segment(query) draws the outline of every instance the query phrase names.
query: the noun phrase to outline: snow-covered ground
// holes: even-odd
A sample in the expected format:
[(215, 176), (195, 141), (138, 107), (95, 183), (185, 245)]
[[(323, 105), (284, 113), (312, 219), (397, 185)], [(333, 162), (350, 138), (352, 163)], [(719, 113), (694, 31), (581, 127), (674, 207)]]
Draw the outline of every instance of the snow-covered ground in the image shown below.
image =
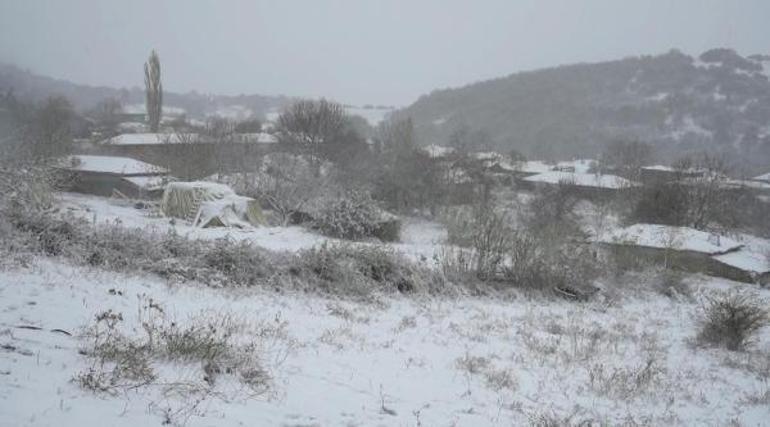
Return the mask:
[[(587, 419), (603, 424), (696, 425), (767, 425), (770, 415), (768, 376), (770, 372), (770, 329), (762, 330), (757, 349), (742, 354), (691, 346), (699, 299), (717, 289), (751, 290), (766, 299), (770, 292), (739, 284), (694, 277), (695, 301), (682, 303), (646, 292), (616, 300), (601, 300), (583, 304), (521, 296), (511, 301), (471, 298), (385, 298), (380, 305), (358, 304), (305, 295), (278, 294), (262, 289), (239, 291), (203, 288), (193, 284), (170, 286), (151, 276), (117, 274), (69, 266), (59, 261), (38, 260), (34, 267), (0, 271), (0, 426), (157, 425), (170, 413), (173, 421), (193, 426), (262, 425), (526, 425), (546, 417), (578, 423)], [(247, 323), (284, 324), (284, 334), (265, 347), (262, 361), (272, 377), (270, 392), (250, 399), (225, 387), (198, 403), (184, 393), (170, 394), (168, 386), (155, 385), (122, 392), (115, 396), (99, 396), (82, 389), (71, 380), (89, 364), (77, 351), (85, 344), (78, 334), (97, 314), (109, 309), (123, 314), (126, 330), (139, 330), (139, 305), (149, 300), (182, 324), (204, 313), (228, 314)], [(190, 383), (203, 383), (199, 367), (168, 363), (164, 370)]]
[[(116, 199), (71, 193), (59, 193), (58, 197), (63, 212), (82, 218), (97, 224), (112, 224), (117, 223), (130, 228), (137, 228), (153, 233), (166, 233), (172, 229), (181, 236), (193, 239), (208, 240), (227, 238), (236, 241), (247, 241), (257, 246), (273, 251), (282, 251), (293, 252), (314, 247), (326, 243), (343, 243), (342, 240), (326, 237), (299, 226), (279, 227), (260, 227), (247, 229), (227, 228), (203, 228), (193, 227), (180, 220), (172, 220), (154, 213), (150, 210), (136, 209), (131, 202)], [(389, 246), (414, 260), (429, 260), (439, 253), (447, 238), (445, 230), (437, 223), (415, 218), (407, 218), (402, 225), (401, 241), (397, 243), (388, 243)], [(356, 244), (364, 245), (369, 243), (361, 242)]]
[[(770, 290), (714, 278), (687, 276), (693, 298), (672, 299), (651, 291), (651, 279), (639, 276), (622, 284), (602, 283), (600, 296), (584, 304), (518, 292), (503, 300), (486, 297), (380, 297), (372, 304), (265, 289), (210, 289), (194, 283), (171, 283), (144, 273), (127, 274), (74, 266), (56, 258), (38, 258), (29, 266), (0, 268), (0, 426), (122, 425), (158, 425), (168, 417), (174, 423), (199, 426), (283, 425), (287, 426), (364, 425), (527, 425), (550, 421), (569, 426), (589, 421), (597, 425), (770, 425), (770, 326), (760, 330), (754, 346), (744, 353), (698, 347), (692, 344), (705, 297), (728, 290), (748, 293), (760, 301), (770, 301)], [(202, 366), (170, 360), (154, 367), (169, 381), (102, 396), (82, 388), (73, 379), (93, 363), (79, 352), (89, 343), (82, 333), (98, 314), (110, 310), (123, 315), (122, 331), (142, 335), (143, 309), (150, 301), (169, 319), (183, 325), (208, 316), (233, 318), (246, 325), (274, 327), (282, 332), (260, 339), (261, 363), (271, 377), (269, 392), (251, 397), (234, 380), (218, 382), (207, 395), (193, 394), (189, 389), (205, 385)], [(249, 230), (195, 228), (151, 214), (119, 200), (65, 193), (59, 195), (62, 210), (97, 223), (116, 222), (151, 233), (172, 230), (194, 239), (228, 238), (246, 240), (273, 251), (295, 251), (333, 240), (299, 227), (266, 227)], [(406, 221), (401, 242), (389, 245), (414, 259), (429, 258), (446, 243), (446, 231), (437, 223), (412, 218)], [(740, 238), (747, 247), (765, 246), (765, 240)], [(612, 220), (598, 228), (618, 226)]]

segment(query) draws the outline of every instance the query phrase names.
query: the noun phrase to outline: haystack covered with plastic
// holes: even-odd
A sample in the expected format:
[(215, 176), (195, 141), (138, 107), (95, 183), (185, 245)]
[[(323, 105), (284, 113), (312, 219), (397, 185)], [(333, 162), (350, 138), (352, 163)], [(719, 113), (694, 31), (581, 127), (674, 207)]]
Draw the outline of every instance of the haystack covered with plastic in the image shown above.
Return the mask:
[(161, 210), (165, 216), (186, 220), (191, 226), (202, 227), (232, 227), (245, 228), (264, 224), (265, 220), (258, 202), (254, 199), (237, 195), (228, 185), (201, 181), (193, 182), (177, 182), (167, 185), (161, 201)]

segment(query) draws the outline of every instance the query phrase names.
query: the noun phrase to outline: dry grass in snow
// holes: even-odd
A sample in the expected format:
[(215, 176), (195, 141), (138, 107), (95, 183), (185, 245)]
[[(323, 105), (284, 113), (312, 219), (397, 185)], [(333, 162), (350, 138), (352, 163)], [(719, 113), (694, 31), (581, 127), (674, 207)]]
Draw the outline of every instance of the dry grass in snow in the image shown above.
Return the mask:
[[(150, 276), (109, 273), (38, 259), (34, 267), (0, 271), (0, 425), (156, 425), (162, 422), (191, 425), (571, 425), (587, 422), (610, 425), (761, 425), (770, 419), (770, 329), (760, 328), (744, 352), (699, 346), (696, 339), (705, 296), (728, 288), (767, 300), (769, 291), (738, 284), (689, 277), (691, 299), (672, 298), (650, 291), (636, 290), (625, 296), (578, 303), (521, 294), (506, 302), (480, 298), (385, 297), (369, 304), (290, 293), (279, 295), (263, 289), (214, 289), (188, 285), (172, 287)], [(117, 340), (100, 339), (122, 350), (131, 345), (143, 361), (108, 393), (84, 387), (80, 379), (94, 368), (112, 376), (119, 357), (100, 352), (93, 327), (104, 333), (111, 314), (123, 318), (113, 327)], [(243, 377), (243, 372), (259, 372), (256, 389)]]

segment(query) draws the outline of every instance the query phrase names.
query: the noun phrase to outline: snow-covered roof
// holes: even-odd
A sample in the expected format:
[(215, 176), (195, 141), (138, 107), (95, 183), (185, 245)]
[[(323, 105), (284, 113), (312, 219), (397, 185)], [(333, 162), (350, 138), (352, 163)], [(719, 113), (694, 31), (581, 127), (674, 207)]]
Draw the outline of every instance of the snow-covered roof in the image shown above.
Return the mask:
[(117, 145), (150, 145), (170, 143), (177, 143), (197, 140), (198, 134), (181, 134), (159, 133), (128, 133), (115, 136), (103, 142), (104, 144)]
[(581, 187), (616, 189), (638, 186), (639, 184), (621, 177), (613, 175), (600, 175), (585, 173), (581, 173), (554, 171), (549, 171), (524, 178), (525, 181), (553, 184), (565, 183)]
[(752, 180), (757, 181), (761, 181), (770, 182), (770, 173), (764, 173), (766, 174), (759, 175), (753, 178), (752, 179)]
[(213, 182), (203, 181), (191, 181), (187, 182), (177, 182), (169, 183), (167, 187), (168, 189), (187, 190), (185, 191), (200, 190), (208, 194), (215, 195), (220, 197), (234, 195), (236, 193), (227, 185)]
[(645, 166), (641, 168), (644, 170), (660, 171), (667, 172), (675, 172), (675, 170), (673, 167), (661, 165), (654, 165), (650, 166)]
[(578, 160), (563, 161), (557, 162), (557, 167), (562, 168), (573, 168), (575, 173), (588, 173), (591, 167), (595, 160), (589, 159), (576, 159)]
[(619, 244), (665, 249), (685, 250), (713, 255), (722, 254), (741, 248), (742, 244), (731, 238), (686, 227), (680, 227), (655, 224), (635, 224), (625, 228), (616, 229), (597, 238), (597, 242)]
[[(123, 105), (121, 108), (123, 113), (128, 114), (146, 114), (146, 104), (133, 104)], [(182, 115), (186, 113), (186, 110), (180, 107), (168, 106), (162, 106), (162, 111), (164, 115)]]
[(475, 152), (470, 154), (470, 158), (471, 157), (478, 160), (502, 160), (504, 156), (502, 154), (495, 152)]
[(422, 148), (425, 152), (432, 158), (437, 158), (446, 156), (451, 154), (455, 151), (453, 147), (448, 147), (432, 144)]
[(159, 176), (131, 176), (127, 177), (122, 178), (140, 188), (147, 190), (157, 190), (161, 189), (166, 185), (168, 181), (167, 177)]
[(103, 156), (91, 155), (71, 155), (61, 160), (61, 167), (71, 170), (81, 172), (106, 173), (120, 175), (139, 175), (166, 174), (168, 171), (162, 167), (143, 162), (135, 159), (124, 157)]
[(756, 190), (770, 190), (770, 181), (751, 180), (726, 179), (719, 183), (723, 186), (721, 187), (730, 189), (735, 188), (748, 188)]
[(746, 271), (762, 274), (770, 272), (770, 261), (766, 255), (747, 250), (748, 249), (742, 249), (737, 251), (715, 256), (713, 258), (727, 265)]
[[(179, 134), (171, 133), (126, 133), (111, 138), (103, 142), (103, 144), (116, 145), (150, 145), (163, 144), (186, 143), (203, 143), (212, 141), (204, 135), (192, 133)], [(233, 139), (238, 142), (249, 143), (268, 144), (277, 143), (278, 141), (276, 137), (270, 134), (261, 132), (259, 133), (250, 133), (234, 134)]]
[(545, 162), (537, 160), (531, 160), (529, 161), (521, 162), (516, 168), (517, 171), (528, 173), (543, 173), (551, 171), (553, 168), (553, 166), (545, 163)]
[(146, 132), (149, 128), (146, 124), (142, 123), (130, 122), (122, 122), (117, 125), (119, 130), (126, 132)]
[(258, 133), (246, 133), (238, 134), (234, 135), (234, 139), (239, 142), (249, 143), (266, 144), (271, 144), (278, 143), (278, 139), (273, 135), (268, 133), (260, 132)]

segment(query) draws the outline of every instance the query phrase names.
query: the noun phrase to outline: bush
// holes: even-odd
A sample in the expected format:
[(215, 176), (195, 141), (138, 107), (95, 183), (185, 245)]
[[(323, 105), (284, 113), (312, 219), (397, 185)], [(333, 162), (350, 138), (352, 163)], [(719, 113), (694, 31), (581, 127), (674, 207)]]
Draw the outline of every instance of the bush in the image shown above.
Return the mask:
[(355, 240), (367, 237), (374, 237), (383, 219), (382, 212), (368, 194), (360, 191), (349, 191), (341, 198), (329, 201), (323, 206), (315, 219), (314, 224), (323, 234), (333, 237)]
[(448, 237), (447, 242), (452, 245), (467, 247), (471, 246), (473, 237), (473, 232), (476, 216), (470, 207), (454, 207), (447, 209), (440, 214), (440, 221), (447, 230)]
[(708, 298), (700, 324), (700, 328), (697, 338), (700, 343), (724, 347), (733, 351), (741, 350), (751, 343), (751, 336), (767, 323), (767, 314), (760, 304), (745, 295), (734, 293), (720, 295), (712, 298)]
[(287, 286), (312, 291), (319, 291), (340, 296), (367, 297), (378, 291), (408, 293), (443, 291), (443, 282), (440, 276), (427, 268), (414, 263), (392, 250), (374, 245), (355, 245), (323, 246), (291, 255), (274, 254), (245, 242), (234, 242), (223, 238), (213, 242), (189, 240), (171, 232), (164, 235), (151, 234), (143, 230), (123, 228), (119, 223), (92, 228), (82, 221), (60, 219), (50, 215), (22, 216), (8, 222), (6, 217), (0, 217), (0, 230), (7, 228), (11, 232), (0, 247), (4, 250), (28, 248), (30, 254), (40, 253), (63, 256), (78, 264), (120, 271), (153, 273), (170, 280), (193, 281), (214, 287), (270, 285), (278, 288)]
[(474, 225), (472, 239), (472, 243), (475, 254), (475, 269), (478, 278), (483, 280), (495, 278), (504, 262), (506, 254), (510, 247), (511, 241), (511, 232), (510, 228), (507, 224), (507, 219), (505, 215), (498, 214), (493, 211), (488, 210), (481, 212)]
[[(86, 370), (76, 375), (75, 380), (83, 387), (92, 391), (113, 394), (125, 390), (154, 385), (189, 387), (203, 387), (205, 394), (213, 390), (218, 376), (231, 375), (257, 395), (267, 390), (270, 379), (260, 362), (260, 341), (242, 343), (236, 342), (235, 335), (240, 332), (249, 339), (265, 340), (269, 337), (282, 337), (283, 324), (269, 324), (252, 331), (247, 329), (247, 325), (238, 323), (229, 317), (214, 317), (203, 314), (193, 319), (185, 326), (166, 318), (165, 311), (150, 299), (149, 304), (141, 306), (139, 312), (143, 327), (128, 335), (119, 327), (123, 321), (123, 315), (110, 310), (97, 314), (94, 322), (85, 329), (86, 346), (79, 351), (91, 362)], [(169, 382), (157, 373), (162, 371), (165, 376), (170, 371), (154, 369), (163, 361), (199, 367), (204, 384), (193, 382), (185, 385), (185, 379)]]
[(664, 269), (657, 274), (653, 285), (655, 290), (659, 293), (670, 298), (689, 298), (691, 295), (691, 290), (685, 281), (681, 272), (669, 269)]
[(540, 236), (527, 231), (517, 231), (512, 234), (510, 248), (508, 255), (508, 262), (504, 269), (504, 276), (507, 282), (518, 287), (546, 290), (556, 290), (574, 297), (582, 297), (592, 290), (591, 283), (597, 274), (597, 267), (593, 255), (585, 245), (565, 243), (555, 245)]
[(226, 279), (226, 283), (242, 286), (252, 286), (257, 284), (272, 273), (271, 263), (264, 251), (253, 247), (247, 242), (234, 243), (223, 239), (215, 242), (202, 256), (203, 265), (221, 273)]
[(413, 263), (391, 249), (373, 246), (331, 245), (324, 244), (318, 247), (302, 251), (295, 256), (289, 271), (306, 286), (321, 289), (329, 293), (346, 296), (367, 297), (379, 291), (404, 293), (427, 292), (434, 293), (443, 290), (443, 282), (434, 272)]
[(525, 220), (526, 226), (536, 234), (553, 236), (554, 240), (563, 241), (573, 238), (577, 239), (583, 236), (579, 223), (579, 218), (575, 211), (578, 199), (575, 193), (575, 187), (566, 182), (554, 187), (549, 187), (539, 191), (529, 204)]
[(65, 251), (85, 240), (84, 233), (77, 222), (73, 223), (73, 220), (57, 219), (45, 214), (33, 211), (25, 211), (15, 210), (9, 216), (11, 222), (16, 229), (23, 233), (27, 233), (31, 238), (34, 248), (50, 256), (56, 256), (64, 254)]

